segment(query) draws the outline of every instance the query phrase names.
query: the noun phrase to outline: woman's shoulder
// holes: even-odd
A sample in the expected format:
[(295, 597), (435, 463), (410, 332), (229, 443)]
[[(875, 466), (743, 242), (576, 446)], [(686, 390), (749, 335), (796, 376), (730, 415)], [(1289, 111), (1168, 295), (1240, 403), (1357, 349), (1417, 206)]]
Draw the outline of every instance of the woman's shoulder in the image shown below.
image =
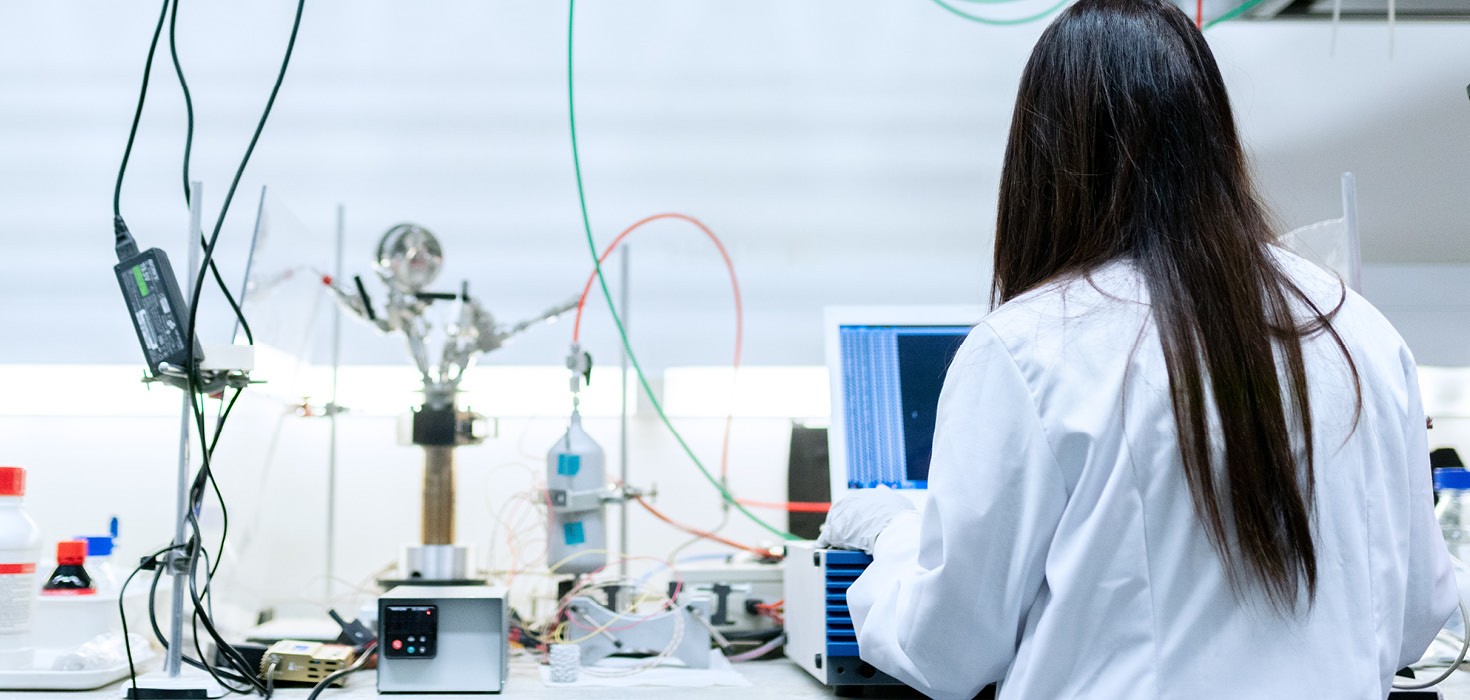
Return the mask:
[[(1391, 323), (1377, 308), (1337, 274), (1283, 247), (1272, 246), (1272, 252), (1276, 263), (1302, 294), (1313, 303), (1316, 312), (1326, 316), (1345, 341), (1360, 347), (1360, 351), (1373, 349), (1394, 354), (1407, 351), (1405, 342)], [(1311, 310), (1298, 303), (1296, 310), (1299, 315), (1304, 315)]]
[(1105, 373), (1127, 358), (1149, 326), (1150, 310), (1147, 291), (1132, 261), (1118, 260), (1084, 273), (1059, 278), (1014, 298), (993, 310), (971, 335), (969, 354), (993, 352), (1002, 348), (1034, 389), (1059, 376), (1055, 370), (1065, 366), (1074, 371), (1085, 371), (1088, 366)]
[(1004, 340), (1018, 342), (1033, 341), (1060, 334), (1074, 335), (1116, 329), (1120, 323), (1147, 317), (1149, 312), (1148, 291), (1133, 262), (1127, 259), (1118, 259), (1083, 273), (1070, 274), (1045, 283), (1004, 303), (992, 311), (983, 322)]

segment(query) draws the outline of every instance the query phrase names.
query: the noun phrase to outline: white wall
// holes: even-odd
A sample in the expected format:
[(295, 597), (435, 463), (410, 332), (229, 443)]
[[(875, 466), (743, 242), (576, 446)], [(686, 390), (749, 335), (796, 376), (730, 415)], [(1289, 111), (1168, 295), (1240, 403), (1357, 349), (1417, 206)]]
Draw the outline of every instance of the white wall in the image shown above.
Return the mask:
[(1419, 364), (1456, 367), (1470, 366), (1470, 265), (1429, 264), (1425, 265), (1367, 265), (1364, 270), (1364, 296), (1379, 308), (1405, 339)]
[[(581, 3), (578, 18), (579, 124), (593, 227), (600, 244), (641, 216), (670, 209), (700, 216), (724, 238), (739, 269), (746, 306), (747, 363), (820, 365), (820, 308), (839, 303), (982, 303), (989, 279), (989, 242), (1000, 156), (1019, 73), (1040, 26), (1000, 29), (964, 23), (926, 2), (640, 0)], [(508, 321), (575, 293), (590, 268), (572, 180), (565, 111), (565, 6), (539, 1), (401, 3), (328, 1), (310, 3), (291, 74), (224, 229), (220, 266), (237, 280), (260, 186), (271, 186), (279, 234), (264, 244), (273, 258), (325, 266), (335, 205), (346, 205), (348, 271), (364, 272), (377, 235), (398, 220), (417, 220), (440, 234), (448, 256), (446, 287), (464, 278)], [(1382, 25), (1344, 24), (1333, 56), (1326, 24), (1227, 24), (1211, 33), (1265, 192), (1289, 227), (1338, 216), (1337, 173), (1357, 172), (1364, 223), (1367, 295), (1384, 309), (1426, 364), (1470, 366), (1466, 182), (1470, 179), (1470, 110), (1462, 92), (1470, 46), (1465, 25), (1400, 24), (1392, 59)], [(110, 275), (110, 196), (155, 4), (62, 2), (0, 4), (0, 324), (0, 363), (134, 363), (137, 351)], [(121, 514), (130, 555), (166, 538), (177, 423), (171, 417), (0, 417), (0, 461), (33, 468), (33, 508), (49, 538), (67, 537)], [(223, 446), (219, 475), (234, 506), (240, 599), (316, 596), (325, 461), (324, 422), (279, 416), (280, 405), (247, 398)], [(262, 105), (289, 25), (289, 4), (190, 3), (180, 20), (182, 52), (199, 116), (194, 168), (215, 208)], [(728, 362), (732, 335), (728, 282), (708, 244), (686, 227), (660, 223), (634, 241), (633, 326), (636, 344), (649, 369)], [(392, 444), (389, 418), (358, 416), (343, 420), (341, 575), (355, 581), (390, 560), (416, 534), (418, 453)], [(162, 245), (181, 261), (184, 215), (178, 172), (183, 106), (161, 59), (125, 189), (124, 212), (143, 245)], [(468, 542), (488, 541), (493, 519), (530, 482), (516, 462), (533, 468), (561, 428), (555, 420), (505, 420), (501, 439), (462, 451), (461, 531)], [(669, 514), (709, 527), (718, 521), (716, 502), (659, 427), (641, 413), (630, 438), (636, 482), (658, 482)], [(735, 424), (732, 486), (748, 497), (781, 497), (787, 422), (748, 418)], [(565, 353), (566, 327), (541, 328), (486, 361), (495, 364), (555, 365)], [(402, 343), (348, 323), (343, 357), (351, 364), (404, 362)], [(617, 347), (604, 307), (592, 303), (586, 342), (601, 364), (615, 362)], [(680, 537), (638, 513), (635, 552), (664, 554)], [(718, 421), (685, 419), (696, 450), (711, 460), (718, 451)], [(223, 341), (229, 324), (212, 300), (205, 332)], [(615, 454), (615, 426), (599, 418), (588, 429)], [(758, 543), (762, 532), (737, 518), (725, 532)], [(279, 423), (281, 436), (268, 473), (266, 447)], [(1464, 431), (1452, 422), (1443, 434), (1464, 445)], [(319, 318), (314, 355), (325, 358)]]
[[(963, 22), (928, 2), (642, 0), (578, 5), (579, 114), (591, 220), (601, 243), (644, 215), (671, 209), (700, 216), (727, 240), (742, 277), (750, 329), (746, 359), (756, 364), (815, 364), (823, 357), (813, 327), (823, 305), (841, 303), (976, 303), (984, 299), (998, 168), (1018, 76), (1041, 25), (997, 29)], [(269, 241), (316, 262), (325, 257), (336, 203), (348, 207), (348, 271), (364, 271), (378, 233), (397, 221), (416, 220), (440, 234), (447, 252), (446, 287), (466, 278), (509, 321), (574, 294), (590, 268), (576, 203), (566, 124), (564, 3), (531, 1), (403, 3), (327, 0), (309, 4), (292, 70), (225, 229), (222, 266), (236, 280), (259, 188), (268, 183), (316, 238)], [(1383, 25), (1346, 23), (1333, 56), (1325, 23), (1226, 24), (1210, 31), (1267, 195), (1290, 227), (1339, 215), (1338, 172), (1358, 174), (1368, 263), (1470, 263), (1464, 183), (1470, 182), (1470, 107), (1465, 101), (1463, 68), (1470, 57), (1465, 25), (1400, 24), (1393, 58)], [(0, 6), (0, 230), (8, 254), (0, 265), (0, 327), (48, 330), (10, 335), (0, 346), (0, 362), (132, 362), (137, 355), (109, 268), (109, 199), (154, 12), (153, 4), (62, 2)], [(290, 22), (290, 3), (186, 5), (179, 44), (199, 113), (194, 169), (216, 207), (269, 89)], [(729, 357), (729, 292), (716, 256), (692, 229), (666, 223), (635, 239), (634, 293), (643, 353), (652, 367), (720, 363)], [(125, 189), (125, 213), (143, 244), (168, 246), (180, 260), (184, 213), (177, 170), (182, 146), (182, 107), (166, 61), (160, 61)], [(345, 357), (349, 363), (401, 362), (402, 346), (353, 326)], [(565, 334), (539, 332), (494, 361), (545, 365), (564, 354)], [(615, 353), (606, 316), (596, 312), (588, 332), (595, 355)]]
[[(323, 601), (327, 420), (283, 415), (279, 403), (243, 398), (221, 445), (217, 474), (230, 509), (229, 548), (219, 590), (228, 602), (249, 608)], [(48, 543), (105, 529), (107, 517), (119, 515), (123, 532), (121, 563), (166, 545), (171, 534), (178, 419), (170, 417), (56, 416), (0, 419), (0, 439), (6, 463), (27, 466), (30, 478), (28, 504)], [(349, 416), (341, 418), (337, 602), (374, 572), (396, 560), (401, 545), (418, 541), (422, 451), (394, 443), (394, 418)], [(513, 518), (522, 531), (516, 540), (523, 569), (545, 568), (545, 561), (525, 563), (545, 550), (539, 521), (525, 494), (544, 473), (545, 453), (566, 427), (562, 418), (502, 419), (500, 438), (458, 450), (458, 538), (503, 572), (513, 564), (496, 518)], [(641, 415), (630, 427), (630, 482), (660, 492), (653, 503), (671, 517), (708, 530), (721, 522), (719, 500), (656, 418)], [(784, 501), (789, 419), (741, 419), (732, 426), (729, 487), (744, 498)], [(635, 506), (630, 517), (633, 555), (663, 557), (688, 539)], [(679, 419), (675, 423), (709, 468), (718, 470), (723, 419)], [(618, 431), (616, 418), (593, 418), (584, 425), (608, 452), (610, 476), (617, 471)], [(774, 537), (734, 513), (722, 535), (754, 545), (777, 543)], [(213, 538), (218, 532), (218, 512), (212, 508), (203, 517)], [(786, 526), (783, 514), (760, 512), (778, 529)], [(703, 544), (688, 548), (688, 553), (727, 551), (719, 546)], [(518, 586), (523, 594), (540, 579), (527, 574)], [(618, 547), (615, 525), (609, 546)]]

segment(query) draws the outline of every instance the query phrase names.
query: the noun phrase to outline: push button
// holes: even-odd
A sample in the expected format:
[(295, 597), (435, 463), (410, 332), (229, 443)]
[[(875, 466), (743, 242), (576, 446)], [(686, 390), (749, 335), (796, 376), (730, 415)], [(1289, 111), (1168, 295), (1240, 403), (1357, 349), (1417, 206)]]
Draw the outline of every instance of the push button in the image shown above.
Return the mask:
[(395, 650), (401, 650), (404, 645), (402, 639), (394, 639), (391, 643), (392, 648)]

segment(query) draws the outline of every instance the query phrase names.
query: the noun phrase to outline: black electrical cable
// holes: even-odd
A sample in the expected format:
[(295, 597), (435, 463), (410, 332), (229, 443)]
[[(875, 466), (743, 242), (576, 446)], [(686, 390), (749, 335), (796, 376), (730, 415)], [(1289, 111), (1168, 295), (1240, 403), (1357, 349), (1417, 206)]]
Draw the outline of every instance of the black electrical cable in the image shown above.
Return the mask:
[(175, 545), (158, 551), (147, 557), (143, 558), (125, 580), (119, 591), (118, 598), (118, 608), (122, 626), (126, 654), (128, 659), (130, 673), (129, 678), (132, 684), (133, 696), (137, 697), (136, 669), (131, 651), (131, 647), (126, 612), (124, 605), (127, 587), (136, 575), (151, 563), (155, 568), (157, 564), (157, 557), (178, 548)]
[[(186, 337), (194, 338), (197, 331), (198, 309), (207, 268), (212, 261), (215, 248), (236, 189), (266, 123), (285, 76), (299, 31), (305, 0), (299, 0), (291, 32), (281, 66), (265, 107), (245, 153), (235, 173), (210, 237), (205, 246), (204, 259), (196, 277), (190, 303), (190, 311)], [(197, 393), (200, 379), (194, 356), (194, 344), (186, 344), (187, 390), (192, 398)], [(221, 638), (210, 620), (204, 619), (205, 629), (221, 648), (222, 656), (238, 668), (234, 661), (238, 658), (243, 664), (243, 658)], [(190, 405), (200, 436), (206, 434), (203, 410), (196, 401), (191, 399)], [(196, 477), (196, 483), (203, 479), (212, 479), (210, 450), (206, 448), (200, 477)], [(216, 440), (225, 425), (221, 420), (216, 431)], [(197, 554), (191, 557), (191, 566), (197, 565)], [(199, 606), (200, 602), (195, 594), (195, 606)], [(198, 536), (197, 520), (194, 525)]]
[[(195, 510), (202, 505), (203, 497), (201, 479), (205, 479), (212, 488), (221, 509), (221, 531), (219, 545), (210, 570), (206, 579), (205, 592), (206, 597), (211, 596), (211, 583), (223, 559), (224, 546), (229, 530), (229, 518), (227, 506), (211, 467), (201, 469), (191, 490), (189, 502), (195, 505)], [(243, 390), (238, 388), (229, 401), (224, 403), (224, 407), (217, 420), (215, 430), (208, 449), (210, 465), (224, 426)]]
[[(224, 500), (211, 469), (213, 453), (225, 426), (229, 411), (240, 394), (238, 390), (217, 420), (213, 437), (203, 448), (203, 462), (191, 490), (186, 518), (192, 529), (192, 537), (186, 545), (189, 555), (187, 567), (189, 591), (194, 608), (194, 625), (198, 649), (197, 629), (200, 622), (216, 645), (220, 656), (241, 678), (202, 660), (196, 661), (181, 654), (185, 661), (210, 673), (218, 682), (223, 677), (249, 684), (269, 697), (271, 684), (262, 682), (243, 656), (220, 635), (198, 590), (198, 570), (201, 554), (205, 562), (204, 596), (212, 602), (211, 585), (223, 557), (224, 533), (221, 537), (219, 553), (211, 561), (206, 552), (197, 513), (203, 502), (205, 485), (211, 486), (225, 513)], [(242, 312), (220, 276), (213, 259), (215, 248), (235, 192), (266, 123), (285, 76), (299, 31), (305, 0), (299, 0), (290, 36), (280, 69), (262, 114), (230, 185), (210, 236), (204, 240), (204, 259), (195, 277), (190, 302), (186, 338), (197, 338), (198, 309), (206, 274), (213, 270), (215, 278), (251, 343), (253, 338)], [(143, 109), (152, 63), (165, 20), (170, 16), (171, 1), (173, 9), (169, 38), (174, 68), (184, 92), (189, 123), (182, 174), (186, 198), (188, 202), (188, 166), (192, 148), (193, 120), (192, 102), (178, 57), (175, 39), (178, 0), (165, 0), (151, 41), (138, 104), (116, 182), (114, 196), (115, 227), (120, 252), (124, 242), (133, 247), (120, 213), (121, 187)], [(187, 342), (185, 368), (190, 410), (202, 442), (207, 433), (201, 397), (196, 398), (202, 384), (193, 342)], [(150, 589), (149, 618), (155, 635), (168, 648), (157, 622), (155, 595), (162, 571), (157, 569)], [(144, 565), (140, 564), (129, 578), (129, 582)], [(229, 684), (221, 682), (222, 686), (241, 692)], [(128, 648), (130, 668), (134, 662)]]
[[(195, 120), (191, 92), (183, 72), (177, 49), (176, 34), (179, 0), (173, 0), (169, 14), (168, 45), (172, 63), (184, 100), (186, 115), (186, 133), (182, 163), (181, 176), (186, 206), (191, 203), (190, 176), (189, 178), (193, 137), (195, 129)], [(253, 345), (253, 334), (240, 306), (230, 291), (215, 262), (211, 261), (209, 267), (215, 282), (229, 304), (246, 336), (247, 343)], [(201, 233), (200, 241), (202, 246), (207, 242)]]
[[(157, 588), (162, 576), (163, 570), (161, 566), (155, 570), (155, 574), (149, 589), (148, 611), (150, 626), (155, 638), (167, 653), (169, 647), (169, 641), (158, 624), (156, 605)], [(180, 655), (183, 663), (200, 670), (208, 671), (204, 662), (185, 655)], [(225, 672), (227, 677), (237, 683), (249, 683), (246, 679), (236, 677), (233, 672)]]
[(329, 685), (339, 679), (363, 669), (371, 656), (375, 654), (376, 642), (369, 642), (364, 648), (357, 660), (350, 666), (332, 673), (325, 677), (315, 685), (306, 700), (316, 700)]
[[(197, 606), (194, 612), (196, 648), (201, 658), (197, 661), (184, 655), (183, 660), (191, 666), (207, 672), (223, 687), (237, 693), (248, 694), (251, 690), (250, 680), (258, 674), (252, 669), (247, 673), (241, 672), (240, 664), (231, 664), (235, 672), (215, 668), (204, 659), (204, 654), (198, 643), (197, 619), (202, 613)], [(196, 520), (191, 514), (190, 519), (194, 526), (194, 538), (186, 545), (192, 551), (202, 553), (206, 561), (206, 592), (222, 558), (225, 532), (221, 535), (220, 553), (211, 561), (203, 547)], [(162, 574), (161, 569), (156, 572), (150, 590), (148, 611), (153, 632), (166, 650), (168, 644), (157, 622), (155, 603), (157, 586)], [(219, 424), (206, 452), (207, 458), (211, 459), (218, 444), (220, 427), (227, 418), (241, 392), (237, 390), (221, 414)], [(227, 511), (217, 483), (209, 472), (204, 472), (213, 486), (216, 495), (220, 500), (222, 513), (227, 527)], [(197, 488), (191, 492), (190, 513), (196, 512), (202, 500)], [(235, 687), (223, 679), (246, 685), (244, 690)], [(197, 575), (197, 569), (191, 565), (190, 572), (191, 579)], [(120, 610), (125, 627), (126, 623), (125, 613)], [(132, 662), (131, 652), (128, 648), (130, 666)], [(169, 549), (176, 549), (181, 546), (176, 546)]]
[[(305, 0), (299, 0), (292, 28), (280, 69), (263, 112), (230, 185), (209, 239), (205, 242), (204, 259), (196, 275), (189, 305), (189, 318), (185, 336), (190, 339), (197, 336), (198, 312), (205, 276), (213, 260), (214, 251), (235, 192), (266, 123), (285, 76), (299, 31)], [(210, 637), (215, 642), (221, 658), (238, 672), (246, 675), (254, 686), (263, 693), (267, 690), (240, 654), (223, 638), (207, 615), (201, 615), (199, 619)], [(194, 354), (194, 343), (186, 343), (186, 390), (191, 398), (189, 406), (201, 438), (207, 433), (203, 409), (195, 398), (200, 388), (201, 378)], [(189, 564), (191, 574), (189, 578), (190, 595), (196, 611), (204, 607), (197, 588), (198, 550), (191, 550)], [(194, 542), (202, 547), (202, 536), (195, 513), (202, 498), (202, 487), (192, 501), (188, 518), (194, 530)], [(205, 446), (201, 473), (195, 481), (212, 480), (211, 449)], [(222, 419), (217, 425), (215, 436), (216, 442), (226, 423)]]
[(120, 163), (116, 180), (113, 203), (115, 221), (121, 221), (120, 203), (122, 186), (127, 165), (135, 139), (145, 102), (152, 63), (170, 4), (170, 0), (164, 0), (157, 25), (151, 41), (141, 83), (140, 93), (125, 149)]
[(181, 67), (176, 41), (176, 27), (179, 4), (178, 0), (173, 0), (169, 21), (168, 45), (174, 70), (183, 95), (187, 120), (182, 166), (182, 183), (186, 205), (190, 203), (191, 196), (189, 174), (192, 145), (195, 123), (191, 93)]
[[(195, 338), (199, 302), (201, 297), (205, 272), (213, 257), (215, 247), (235, 193), (252, 154), (264, 129), (286, 74), (297, 37), (306, 0), (298, 0), (291, 31), (279, 71), (259, 121), (228, 189), (208, 242), (205, 247), (203, 263), (199, 269), (189, 304), (189, 316), (186, 337)], [(189, 389), (192, 393), (198, 380), (198, 370), (195, 366), (194, 347), (193, 343), (186, 343), (186, 368), (189, 379)]]
[[(226, 682), (222, 677), (218, 669), (214, 668), (212, 663), (204, 663), (206, 672), (211, 676), (216, 683), (230, 692), (236, 694), (248, 695), (255, 689), (248, 685), (244, 689), (235, 687)], [(198, 657), (203, 661), (206, 657), (205, 653), (199, 638), (199, 619), (206, 613), (196, 606), (191, 616), (194, 644)], [(198, 551), (206, 558), (206, 570), (208, 567), (208, 555), (207, 550), (201, 547)], [(191, 578), (197, 574), (197, 569), (190, 571)]]
[[(203, 547), (203, 537), (196, 514), (203, 505), (203, 481), (212, 484), (221, 504), (222, 513), (228, 513), (210, 467), (224, 423), (241, 392), (237, 390), (220, 417), (213, 437), (204, 451), (205, 464), (196, 475), (195, 486), (191, 489), (187, 522), (192, 526), (191, 555), (188, 566), (191, 600), (195, 607), (195, 624), (197, 636), (197, 622), (202, 620), (207, 631), (219, 650), (219, 655), (240, 677), (227, 676), (240, 682), (247, 682), (257, 690), (266, 693), (266, 688), (258, 679), (258, 670), (252, 667), (222, 636), (215, 628), (211, 617), (207, 611), (212, 605), (206, 606), (197, 591), (198, 560), (201, 553), (206, 557), (206, 571), (205, 596), (209, 595), (210, 584), (222, 558), (224, 540), (222, 535), (219, 553), (211, 563)], [(204, 435), (202, 396), (191, 401), (191, 412), (196, 419), (200, 433)], [(205, 670), (215, 676), (215, 669), (211, 666)], [(232, 688), (236, 692), (243, 692)]]
[[(215, 642), (217, 655), (223, 659), (229, 667), (246, 678), (250, 684), (261, 693), (265, 693), (265, 684), (259, 677), (258, 668), (253, 668), (249, 663), (223, 636), (214, 625), (212, 619), (206, 615), (199, 615), (198, 619), (202, 623), (207, 634)], [(200, 554), (200, 548), (192, 548), (190, 554), (188, 584), (190, 599), (197, 612), (205, 606), (197, 590), (197, 577), (191, 573), (197, 571)], [(196, 542), (203, 540), (197, 518), (191, 513), (188, 520), (193, 530)]]

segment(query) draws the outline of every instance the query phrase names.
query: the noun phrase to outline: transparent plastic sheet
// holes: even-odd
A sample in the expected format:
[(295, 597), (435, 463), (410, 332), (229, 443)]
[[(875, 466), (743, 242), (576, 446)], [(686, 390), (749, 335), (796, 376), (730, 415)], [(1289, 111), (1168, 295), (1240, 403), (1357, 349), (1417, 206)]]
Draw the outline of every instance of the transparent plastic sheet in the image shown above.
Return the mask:
[[(210, 589), (230, 594), (217, 602), (215, 616), (243, 628), (252, 624), (244, 613), (284, 595), (295, 596), (302, 587), (297, 577), (281, 578), (268, 567), (274, 548), (290, 546), (277, 529), (264, 526), (276, 519), (297, 517), (302, 507), (314, 507), (316, 502), (281, 494), (281, 475), (314, 474), (325, 465), (326, 446), (318, 453), (297, 453), (291, 445), (310, 444), (316, 427), (296, 418), (304, 401), (316, 407), (330, 400), (330, 370), (311, 362), (319, 347), (330, 339), (331, 299), (321, 277), (333, 268), (334, 239), (329, 209), (311, 220), (328, 222), (310, 226), (277, 194), (267, 187), (251, 205), (255, 209), (252, 230), (238, 235), (228, 281), (236, 295), (244, 285), (242, 308), (253, 332), (255, 365), (251, 378), (263, 381), (248, 388), (231, 414), (232, 433), (255, 436), (261, 450), (233, 450), (224, 446), (215, 460), (214, 470), (228, 503), (229, 527), (218, 577)], [(198, 515), (212, 554), (225, 525), (224, 515), (211, 493)], [(244, 332), (236, 328), (234, 343), (246, 343)], [(211, 402), (209, 417), (212, 421), (216, 404)], [(190, 646), (194, 634), (186, 631)]]
[(1361, 264), (1360, 241), (1358, 229), (1355, 180), (1352, 173), (1343, 173), (1341, 181), (1344, 216), (1311, 224), (1292, 230), (1279, 238), (1277, 243), (1335, 274), (1356, 291), (1361, 292)]
[(1337, 218), (1310, 224), (1296, 229), (1282, 236), (1278, 241), (1284, 246), (1304, 258), (1336, 274), (1344, 280), (1349, 279), (1350, 265), (1345, 219)]
[[(127, 663), (123, 638), (121, 632), (110, 632), (98, 636), (74, 649), (56, 657), (51, 666), (51, 670), (72, 672), (111, 669)], [(140, 665), (152, 659), (153, 655), (152, 649), (147, 639), (140, 634), (130, 633), (129, 637), (134, 650), (134, 663)]]
[[(258, 213), (255, 245), (250, 260), (243, 308), (252, 328), (256, 346), (256, 375), (269, 380), (251, 391), (295, 402), (313, 391), (309, 369), (318, 338), (324, 337), (322, 326), (329, 319), (330, 299), (322, 278), (332, 269), (333, 239), (329, 232), (315, 230), (307, 225), (273, 192), (266, 190)], [(242, 335), (237, 335), (236, 342), (244, 342)]]

